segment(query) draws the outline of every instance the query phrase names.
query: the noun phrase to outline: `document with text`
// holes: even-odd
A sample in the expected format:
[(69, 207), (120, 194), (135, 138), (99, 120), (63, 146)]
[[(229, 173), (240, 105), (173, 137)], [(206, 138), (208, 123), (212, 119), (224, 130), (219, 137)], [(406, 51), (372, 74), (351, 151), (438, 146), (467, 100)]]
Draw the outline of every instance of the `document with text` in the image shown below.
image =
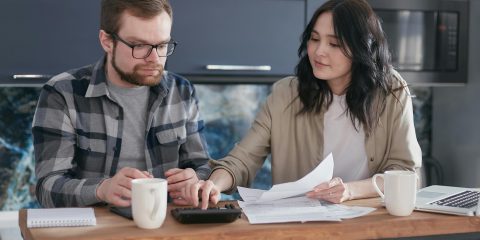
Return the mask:
[(320, 183), (328, 181), (332, 178), (334, 164), (331, 152), (316, 168), (298, 181), (275, 185), (269, 190), (264, 190), (239, 187), (237, 188), (243, 201), (237, 201), (251, 224), (281, 223), (288, 222), (328, 221), (340, 221), (343, 219), (353, 218), (365, 215), (375, 210), (375, 208), (365, 207), (347, 206), (339, 204), (333, 204), (315, 199), (308, 198), (304, 195)]
[(348, 219), (363, 216), (375, 210), (375, 208), (368, 207), (350, 206), (325, 202), (315, 199), (308, 198), (304, 196), (271, 201), (273, 202), (253, 203), (247, 203), (242, 201), (238, 201), (239, 205), (247, 217), (250, 224), (260, 224), (275, 223), (296, 222), (327, 221), (340, 221), (343, 219)]
[(285, 198), (303, 195), (311, 190), (320, 183), (328, 181), (332, 179), (333, 173), (334, 163), (332, 153), (330, 153), (315, 169), (297, 181), (273, 185), (271, 189), (267, 191), (265, 190), (252, 189), (248, 188), (240, 187), (237, 188), (241, 197), (242, 197), (243, 201), (251, 203), (254, 202), (260, 203), (261, 202), (266, 202)]

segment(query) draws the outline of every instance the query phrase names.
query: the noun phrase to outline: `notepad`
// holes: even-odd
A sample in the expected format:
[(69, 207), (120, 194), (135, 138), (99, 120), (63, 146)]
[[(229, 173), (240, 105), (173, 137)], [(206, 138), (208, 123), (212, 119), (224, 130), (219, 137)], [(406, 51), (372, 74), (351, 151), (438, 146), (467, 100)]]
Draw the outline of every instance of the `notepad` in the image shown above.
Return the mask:
[(96, 225), (96, 220), (93, 208), (51, 208), (47, 209), (27, 209), (27, 228), (44, 227), (59, 227), (82, 226), (87, 226)]

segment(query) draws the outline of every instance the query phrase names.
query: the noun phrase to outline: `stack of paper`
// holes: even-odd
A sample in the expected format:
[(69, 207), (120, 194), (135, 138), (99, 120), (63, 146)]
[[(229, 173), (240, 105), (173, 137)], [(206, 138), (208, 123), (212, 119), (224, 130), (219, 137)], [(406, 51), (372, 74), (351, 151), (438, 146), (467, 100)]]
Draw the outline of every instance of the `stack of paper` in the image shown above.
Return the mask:
[(375, 208), (361, 207), (350, 207), (338, 204), (332, 204), (309, 198), (303, 195), (311, 190), (321, 182), (329, 181), (332, 177), (334, 164), (332, 154), (329, 154), (314, 170), (298, 181), (274, 185), (269, 191), (239, 187), (238, 190), (244, 201), (238, 201), (239, 205), (242, 209), (251, 224), (271, 223), (292, 222), (323, 221), (341, 221), (341, 219), (353, 218), (365, 215), (375, 210)]

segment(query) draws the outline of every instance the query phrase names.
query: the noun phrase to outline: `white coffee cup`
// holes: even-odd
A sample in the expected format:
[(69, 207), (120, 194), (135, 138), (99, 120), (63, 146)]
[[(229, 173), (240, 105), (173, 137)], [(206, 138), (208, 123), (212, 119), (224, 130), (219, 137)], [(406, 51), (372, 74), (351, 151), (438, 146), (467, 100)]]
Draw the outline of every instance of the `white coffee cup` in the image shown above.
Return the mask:
[[(400, 216), (407, 216), (411, 214), (415, 206), (416, 199), (417, 183), (417, 176), (415, 172), (409, 171), (395, 170), (393, 171), (387, 171), (383, 174), (375, 174), (372, 179), (373, 186), (377, 192), (383, 199), (387, 210), (391, 215)], [(384, 180), (384, 194), (377, 185), (376, 179), (381, 176)]]
[(139, 228), (150, 229), (159, 228), (163, 223), (166, 217), (167, 203), (167, 180), (158, 178), (144, 178), (142, 179), (136, 179), (132, 180), (132, 213), (134, 221)]

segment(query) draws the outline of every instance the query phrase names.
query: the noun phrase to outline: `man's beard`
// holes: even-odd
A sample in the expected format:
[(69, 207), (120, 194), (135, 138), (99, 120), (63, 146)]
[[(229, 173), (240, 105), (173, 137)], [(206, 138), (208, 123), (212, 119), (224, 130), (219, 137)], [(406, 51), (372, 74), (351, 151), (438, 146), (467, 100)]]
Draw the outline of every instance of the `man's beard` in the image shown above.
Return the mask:
[[(123, 81), (139, 86), (153, 86), (158, 85), (162, 77), (163, 71), (163, 66), (159, 64), (149, 65), (143, 65), (139, 64), (135, 65), (132, 73), (128, 73), (121, 70), (116, 63), (116, 46), (114, 46), (112, 57), (112, 65), (115, 70)], [(145, 67), (151, 69), (156, 69), (159, 73), (151, 76), (142, 76), (138, 74), (138, 69)], [(155, 54), (155, 52), (151, 52), (151, 54)]]

